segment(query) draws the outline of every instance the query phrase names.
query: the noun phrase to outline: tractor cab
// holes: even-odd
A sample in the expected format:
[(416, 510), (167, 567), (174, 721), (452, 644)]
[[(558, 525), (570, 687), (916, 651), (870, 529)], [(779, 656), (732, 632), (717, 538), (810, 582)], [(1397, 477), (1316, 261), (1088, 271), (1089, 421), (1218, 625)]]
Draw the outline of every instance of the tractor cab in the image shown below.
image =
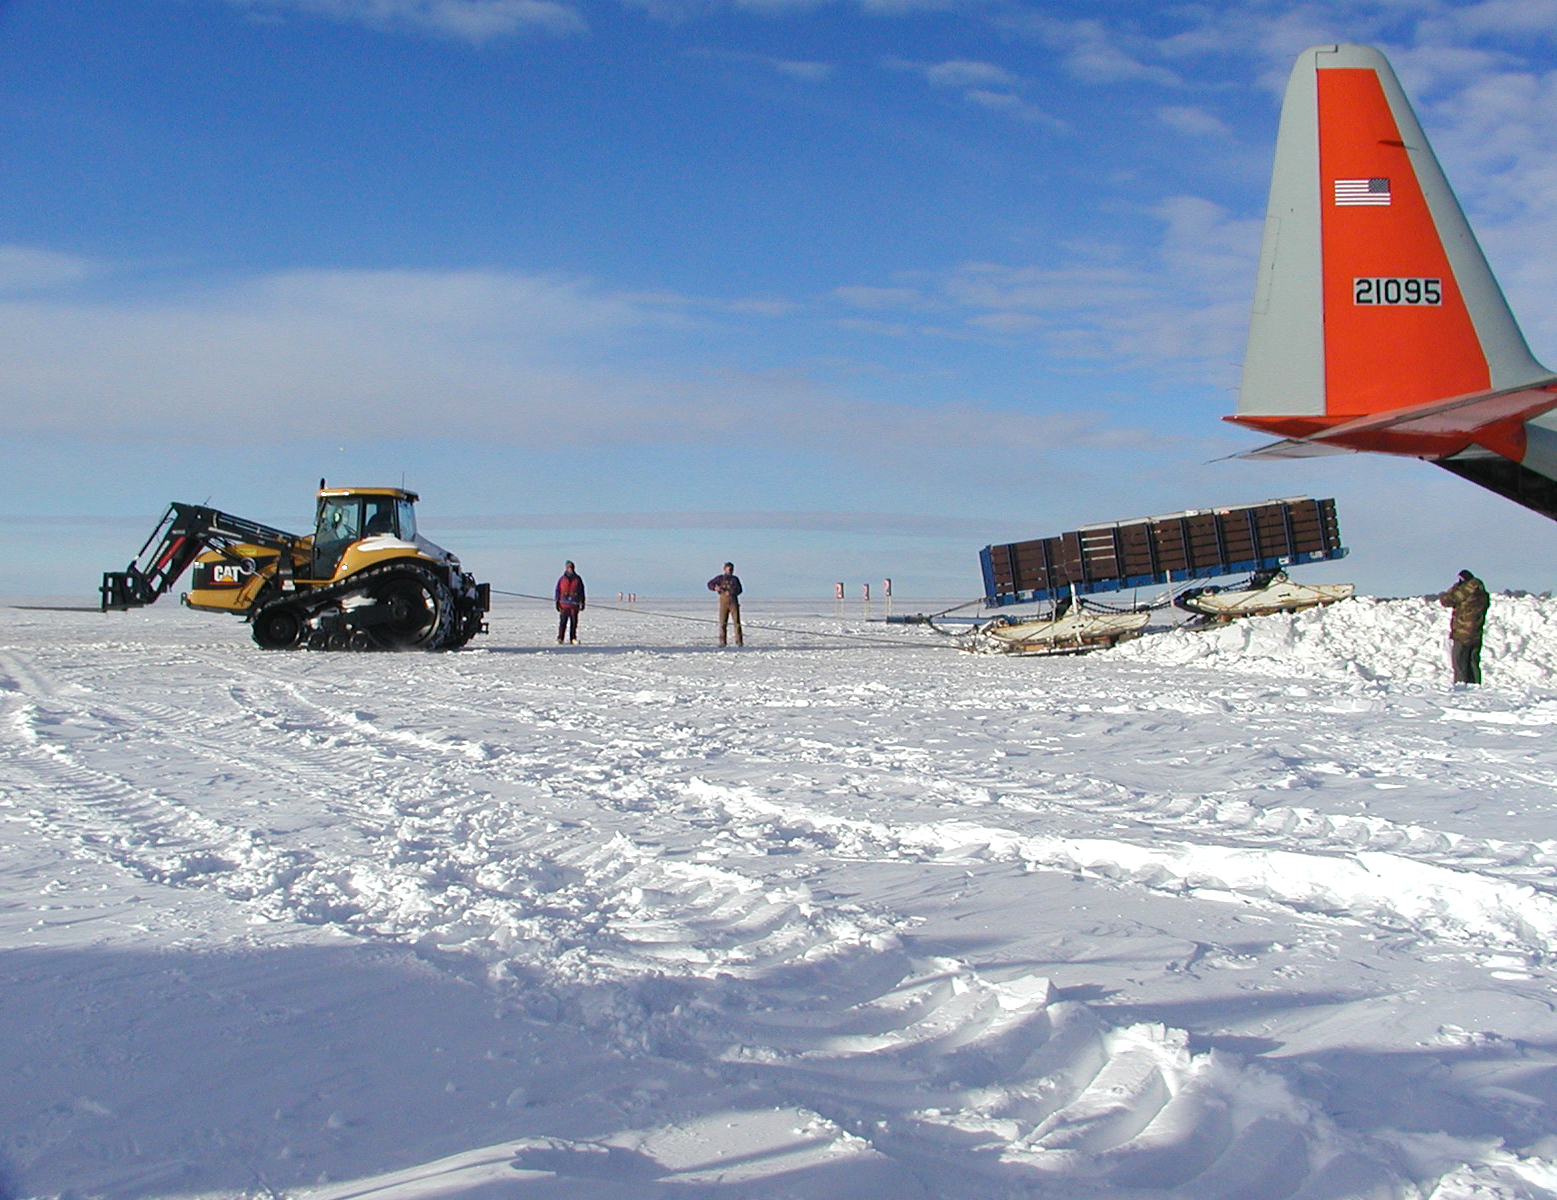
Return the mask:
[(325, 580), (333, 577), (346, 548), (363, 539), (383, 535), (409, 542), (416, 538), (414, 504), (418, 497), (415, 493), (393, 488), (321, 488), (318, 495), (317, 523), (313, 542), (311, 578)]

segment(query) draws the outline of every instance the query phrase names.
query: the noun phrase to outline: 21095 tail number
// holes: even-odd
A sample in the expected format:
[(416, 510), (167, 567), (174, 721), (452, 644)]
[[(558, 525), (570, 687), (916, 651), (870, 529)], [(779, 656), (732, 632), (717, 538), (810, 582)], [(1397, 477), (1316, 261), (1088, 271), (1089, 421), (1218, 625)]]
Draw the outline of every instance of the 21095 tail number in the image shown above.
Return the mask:
[(1353, 281), (1354, 305), (1439, 305), (1442, 301), (1441, 279), (1436, 278), (1356, 277)]

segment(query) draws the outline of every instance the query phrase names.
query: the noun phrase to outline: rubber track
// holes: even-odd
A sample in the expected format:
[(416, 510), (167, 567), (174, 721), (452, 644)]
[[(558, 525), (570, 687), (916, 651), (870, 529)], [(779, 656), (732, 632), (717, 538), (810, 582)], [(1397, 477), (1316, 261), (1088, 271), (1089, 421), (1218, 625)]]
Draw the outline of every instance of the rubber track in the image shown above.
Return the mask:
[[(427, 644), (419, 648), (425, 651), (441, 650), (463, 644), (457, 634), (471, 619), (467, 602), (446, 585), (432, 569), (414, 560), (402, 559), (368, 568), (335, 583), (288, 598), (274, 601), (255, 611), (256, 620), (262, 613), (284, 606), (300, 609), (306, 627), (317, 614), (337, 600), (370, 587), (379, 579), (400, 572), (417, 574), (430, 580), (449, 594), (452, 602), (440, 615), (440, 628)], [(381, 651), (384, 647), (349, 645), (333, 648), (354, 651)], [(294, 648), (307, 648), (307, 634)]]

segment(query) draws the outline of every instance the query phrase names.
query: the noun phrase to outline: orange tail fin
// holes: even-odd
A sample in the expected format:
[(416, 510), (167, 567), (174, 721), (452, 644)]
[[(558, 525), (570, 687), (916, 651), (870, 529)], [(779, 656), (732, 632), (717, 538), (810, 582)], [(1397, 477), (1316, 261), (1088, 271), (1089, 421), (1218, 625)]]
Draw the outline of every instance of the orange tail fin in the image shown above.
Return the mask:
[[(1368, 46), (1336, 45), (1311, 48), (1300, 55), (1285, 94), (1238, 412), (1231, 420), (1283, 436), (1305, 438), (1362, 418), (1458, 397), (1523, 388), (1552, 378), (1532, 356), (1390, 65)], [(1435, 445), (1422, 441), (1364, 447), (1406, 453), (1451, 449), (1452, 437)]]

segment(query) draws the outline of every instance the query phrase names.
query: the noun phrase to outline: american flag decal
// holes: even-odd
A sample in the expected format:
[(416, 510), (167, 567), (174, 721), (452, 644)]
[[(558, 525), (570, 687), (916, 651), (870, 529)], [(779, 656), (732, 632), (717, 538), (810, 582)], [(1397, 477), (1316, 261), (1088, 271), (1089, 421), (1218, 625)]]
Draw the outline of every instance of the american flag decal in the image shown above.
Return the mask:
[(1334, 203), (1338, 206), (1388, 206), (1391, 202), (1390, 182), (1388, 178), (1375, 177), (1367, 179), (1336, 180), (1334, 184)]

